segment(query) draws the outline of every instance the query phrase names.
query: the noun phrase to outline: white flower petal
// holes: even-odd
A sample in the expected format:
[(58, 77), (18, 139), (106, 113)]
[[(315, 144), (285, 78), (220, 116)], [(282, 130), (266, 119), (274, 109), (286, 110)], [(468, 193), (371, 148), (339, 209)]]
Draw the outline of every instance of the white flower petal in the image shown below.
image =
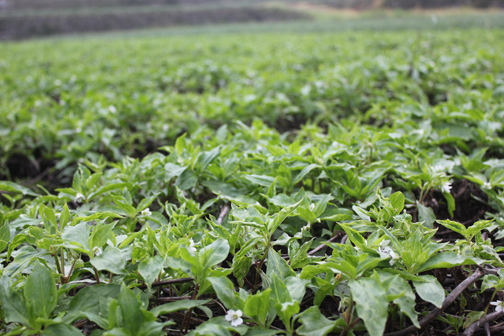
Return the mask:
[(448, 183), (443, 184), (441, 188), (441, 191), (444, 193), (450, 193), (452, 186), (451, 188), (451, 183), (447, 182)]
[(234, 310), (228, 310), (226, 317), (225, 315), (225, 320), (228, 321), (232, 321), (233, 319), (234, 314), (235, 314)]
[(233, 320), (231, 323), (231, 325), (234, 327), (236, 327), (242, 324), (243, 323), (243, 319), (241, 318), (240, 318)]
[(232, 323), (230, 324), (234, 327), (241, 325), (243, 323), (243, 319), (241, 318), (242, 314), (242, 311), (240, 310), (235, 310), (237, 311), (232, 310), (228, 310), (227, 315), (226, 313), (225, 320)]
[(81, 203), (85, 198), (85, 196), (81, 193), (77, 193), (74, 200), (75, 200), (76, 203)]

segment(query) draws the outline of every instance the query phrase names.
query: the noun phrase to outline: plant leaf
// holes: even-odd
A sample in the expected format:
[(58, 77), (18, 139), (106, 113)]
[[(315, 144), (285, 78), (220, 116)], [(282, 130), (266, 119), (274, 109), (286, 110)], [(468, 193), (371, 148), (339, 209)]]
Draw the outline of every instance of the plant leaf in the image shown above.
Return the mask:
[(322, 314), (317, 306), (312, 306), (299, 315), (299, 319), (301, 326), (297, 330), (297, 334), (304, 336), (324, 336), (331, 332), (335, 325), (335, 322), (328, 319)]
[(381, 283), (371, 278), (361, 278), (357, 280), (350, 280), (349, 285), (353, 298), (356, 303), (356, 308), (358, 316), (362, 319), (370, 336), (379, 336), (383, 335), (388, 315), (388, 302), (386, 292)]
[(25, 282), (24, 293), (28, 312), (33, 319), (39, 318), (48, 319), (56, 306), (58, 297), (56, 285), (52, 271), (38, 262), (36, 262), (32, 272)]
[(445, 298), (445, 292), (442, 286), (434, 276), (427, 275), (419, 276), (427, 282), (421, 282), (413, 281), (413, 284), (419, 296), (424, 300), (431, 303), (440, 309), (442, 305)]

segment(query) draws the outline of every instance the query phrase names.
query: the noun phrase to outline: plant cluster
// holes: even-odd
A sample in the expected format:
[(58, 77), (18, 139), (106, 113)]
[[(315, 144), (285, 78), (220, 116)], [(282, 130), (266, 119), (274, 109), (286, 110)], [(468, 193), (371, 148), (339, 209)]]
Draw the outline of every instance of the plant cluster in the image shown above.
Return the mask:
[[(364, 34), (315, 36), (267, 35), (259, 37), (228, 36), (212, 42), (199, 37), (110, 42), (110, 52), (91, 48), (97, 41), (29, 42), (0, 49), (1, 82), (0, 121), (3, 179), (0, 183), (0, 333), (4, 335), (282, 335), (405, 335), (416, 330), (471, 335), (484, 330), (503, 331), (504, 272), (501, 257), (504, 232), (503, 118), (504, 72), (501, 31), (476, 31), (419, 36), (409, 33), (389, 33), (379, 41)], [(22, 51), (41, 50), (39, 54), (24, 58)], [(82, 67), (74, 66), (80, 58), (88, 60)], [(129, 57), (117, 58), (128, 49)]]

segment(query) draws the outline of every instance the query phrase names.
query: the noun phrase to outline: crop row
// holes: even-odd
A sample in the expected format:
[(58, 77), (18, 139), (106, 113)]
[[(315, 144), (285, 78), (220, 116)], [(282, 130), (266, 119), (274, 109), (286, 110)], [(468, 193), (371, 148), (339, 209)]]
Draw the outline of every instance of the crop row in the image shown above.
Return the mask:
[[(478, 320), (502, 322), (504, 275), (501, 270), (504, 198), (503, 81), (502, 31), (473, 31), (430, 34), (402, 33), (337, 35), (229, 35), (217, 41), (202, 37), (138, 40), (53, 41), (12, 44), (0, 51), (2, 61), (0, 127), (4, 167), (0, 184), (1, 331), (5, 334), (80, 335), (313, 335), (343, 334), (400, 335), (428, 325), (436, 332), (460, 331), (470, 335), (480, 328)], [(107, 42), (107, 51), (97, 48)], [(488, 327), (498, 331), (499, 323)]]

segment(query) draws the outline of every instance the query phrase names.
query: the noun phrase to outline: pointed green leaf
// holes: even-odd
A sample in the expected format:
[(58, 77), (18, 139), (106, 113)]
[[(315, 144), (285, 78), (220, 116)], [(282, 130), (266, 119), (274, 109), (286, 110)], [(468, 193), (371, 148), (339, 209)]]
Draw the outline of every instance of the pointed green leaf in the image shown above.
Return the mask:
[(440, 252), (432, 256), (424, 263), (418, 269), (418, 273), (426, 271), (431, 269), (442, 268), (450, 268), (458, 266), (467, 265), (478, 265), (484, 262), (484, 260), (472, 257), (473, 258), (467, 258), (452, 252)]
[(183, 173), (179, 175), (175, 183), (176, 187), (177, 185), (180, 190), (187, 190), (195, 187), (198, 181), (198, 177), (193, 171), (188, 168), (183, 172)]
[(234, 292), (234, 288), (233, 284), (230, 280), (225, 277), (208, 277), (207, 280), (210, 281), (220, 301), (229, 309), (235, 309), (236, 299)]
[(266, 323), (267, 316), (269, 312), (270, 302), (271, 289), (269, 288), (262, 292), (252, 295), (248, 296), (245, 302), (244, 310), (244, 314), (252, 318), (257, 321), (260, 325), (264, 326)]
[(6, 222), (0, 229), (0, 252), (4, 251), (5, 249), (8, 245), (10, 241), (10, 228), (8, 223)]
[(43, 331), (42, 336), (83, 336), (82, 332), (76, 328), (72, 326), (64, 324), (54, 324), (52, 325), (51, 325)]
[(67, 243), (66, 246), (79, 248), (85, 251), (91, 252), (88, 242), (90, 231), (90, 226), (86, 223), (81, 223), (74, 226), (67, 226), (63, 231), (61, 236), (65, 243)]
[(123, 251), (122, 251), (117, 248), (109, 246), (102, 254), (91, 259), (90, 262), (97, 270), (106, 270), (115, 274), (125, 274), (126, 259)]
[(143, 322), (144, 318), (143, 314), (141, 310), (141, 304), (135, 294), (123, 284), (121, 288), (119, 296), (117, 300), (122, 314), (122, 320), (124, 325), (129, 332), (134, 335), (138, 335), (138, 331), (139, 331)]
[(402, 313), (409, 317), (410, 319), (417, 328), (421, 328), (418, 321), (418, 315), (415, 310), (416, 300), (415, 295), (407, 281), (400, 277), (384, 272), (379, 272), (380, 280), (383, 282), (390, 279), (391, 281), (387, 289), (387, 295), (399, 296), (392, 301), (398, 305)]
[(266, 273), (267, 277), (271, 279), (272, 275), (274, 274), (283, 279), (287, 278), (289, 276), (295, 276), (296, 274), (282, 257), (272, 248), (270, 248), (268, 253), (267, 268)]
[(431, 303), (440, 309), (442, 305), (445, 298), (445, 292), (443, 287), (438, 281), (435, 277), (428, 275), (424, 275), (420, 276), (427, 282), (421, 282), (413, 281), (413, 284), (416, 290), (418, 295), (424, 300)]
[(390, 201), (392, 206), (397, 214), (402, 212), (401, 211), (404, 209), (405, 200), (405, 196), (400, 192), (396, 192), (390, 196)]
[(317, 164), (310, 164), (301, 170), (301, 172), (293, 179), (292, 183), (293, 185), (298, 183), (299, 182), (309, 173), (314, 169), (321, 167)]
[(160, 315), (167, 314), (175, 312), (182, 310), (187, 310), (196, 307), (201, 306), (211, 301), (209, 300), (181, 300), (179, 301), (171, 302), (153, 308), (149, 311), (157, 317)]
[(297, 330), (297, 334), (304, 336), (324, 336), (331, 332), (335, 325), (335, 322), (328, 319), (322, 314), (317, 306), (312, 306), (299, 315), (299, 319), (301, 326)]
[(138, 267), (138, 271), (145, 281), (149, 289), (153, 282), (159, 275), (163, 268), (164, 262), (164, 258), (159, 255), (155, 255), (157, 256), (151, 257), (146, 260), (141, 261)]
[(64, 230), (64, 229), (68, 223), (70, 218), (70, 212), (67, 203), (65, 202), (62, 212), (61, 212), (59, 221), (60, 225), (60, 230)]
[(58, 295), (56, 285), (52, 271), (38, 262), (36, 262), (34, 268), (25, 283), (24, 294), (28, 311), (31, 317), (35, 318), (42, 318), (46, 319), (49, 318), (56, 305), (58, 299)]
[(207, 268), (212, 267), (225, 260), (224, 259), (228, 256), (230, 247), (228, 241), (222, 238), (219, 238), (211, 244), (206, 246), (199, 251), (199, 254), (202, 267)]
[(419, 222), (424, 222), (424, 226), (425, 226), (430, 229), (434, 228), (433, 227), (433, 223), (435, 222), (436, 218), (432, 208), (424, 206), (424, 205), (419, 203), (417, 204), (418, 212), (418, 216)]
[(13, 289), (11, 281), (9, 277), (4, 275), (0, 279), (0, 299), (3, 311), (5, 315), (5, 322), (18, 322), (26, 326), (30, 326), (28, 319), (28, 310), (26, 306), (25, 302), (21, 294)]
[(96, 285), (83, 288), (75, 295), (69, 305), (69, 313), (64, 317), (64, 321), (70, 323), (74, 322), (74, 318), (78, 318), (81, 312), (88, 311), (94, 311), (98, 312), (100, 301), (102, 299), (109, 298), (114, 299), (118, 297), (120, 292), (120, 286), (116, 285), (104, 284)]
[(362, 319), (370, 336), (379, 336), (383, 335), (388, 315), (388, 302), (386, 292), (382, 285), (374, 279), (370, 278), (359, 278), (361, 279), (349, 281), (349, 285), (353, 298), (356, 303), (356, 308), (358, 316)]

